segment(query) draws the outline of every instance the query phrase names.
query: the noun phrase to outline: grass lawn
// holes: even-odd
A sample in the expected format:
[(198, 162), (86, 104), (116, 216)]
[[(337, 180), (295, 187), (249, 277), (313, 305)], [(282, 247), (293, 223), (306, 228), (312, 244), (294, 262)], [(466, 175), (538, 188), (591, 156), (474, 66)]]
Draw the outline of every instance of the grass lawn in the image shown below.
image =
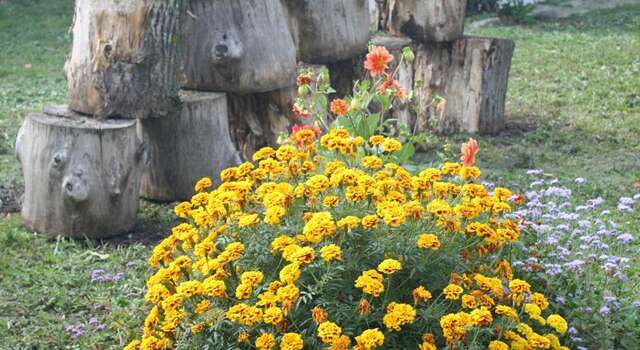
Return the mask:
[[(484, 28), (470, 34), (511, 38), (517, 43), (508, 93), (509, 128), (499, 136), (478, 138), (481, 148), (479, 166), (485, 169), (485, 179), (523, 191), (525, 169), (540, 168), (569, 184), (577, 177), (587, 178), (587, 184), (577, 188), (578, 199), (602, 196), (610, 206), (615, 206), (618, 197), (632, 195), (640, 191), (634, 185), (640, 178), (640, 6), (630, 6), (552, 23), (527, 26)], [(151, 249), (150, 244), (168, 230), (173, 220), (169, 208), (143, 202), (139, 226), (132, 236), (100, 243), (87, 241), (52, 240), (27, 232), (21, 228), (18, 213), (0, 215), (0, 349), (105, 349), (122, 347), (138, 329), (146, 310), (142, 298), (145, 278), (149, 272), (145, 262)], [(72, 15), (72, 0), (0, 0), (0, 164), (0, 199), (7, 204), (15, 192), (19, 193), (22, 182), (12, 146), (18, 129), (27, 112), (39, 110), (47, 103), (63, 103), (66, 96), (66, 85), (62, 70), (69, 43), (67, 31)], [(452, 159), (458, 151), (458, 145), (468, 134), (436, 139)], [(637, 210), (627, 224), (637, 227), (640, 217)], [(418, 159), (427, 162), (434, 156), (425, 153)]]

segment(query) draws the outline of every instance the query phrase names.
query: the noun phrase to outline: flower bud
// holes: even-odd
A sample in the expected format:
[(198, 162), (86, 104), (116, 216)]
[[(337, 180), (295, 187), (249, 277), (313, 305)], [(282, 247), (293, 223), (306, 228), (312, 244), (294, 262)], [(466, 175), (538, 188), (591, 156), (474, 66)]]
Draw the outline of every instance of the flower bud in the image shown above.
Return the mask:
[(298, 87), (298, 95), (302, 97), (303, 97), (309, 94), (310, 90), (309, 86), (307, 85), (302, 85)]
[(415, 57), (415, 55), (413, 51), (410, 47), (404, 47), (402, 51), (402, 58), (407, 61), (410, 62), (414, 61)]

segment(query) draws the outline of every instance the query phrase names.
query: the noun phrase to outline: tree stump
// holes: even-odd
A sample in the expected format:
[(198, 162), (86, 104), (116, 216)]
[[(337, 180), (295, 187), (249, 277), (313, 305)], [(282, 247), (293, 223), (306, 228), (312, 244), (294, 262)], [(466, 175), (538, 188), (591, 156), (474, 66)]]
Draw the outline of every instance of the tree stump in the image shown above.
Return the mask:
[(512, 40), (475, 37), (465, 37), (448, 44), (435, 44), (423, 45), (419, 48), (414, 65), (416, 81), (421, 81), (421, 85), (416, 92), (420, 99), (418, 105), (418, 114), (425, 114), (434, 105), (430, 105), (430, 97), (438, 94), (445, 98), (446, 104), (437, 127), (440, 132), (448, 133), (462, 131), (473, 133), (493, 134), (502, 129), (505, 121), (505, 104), (511, 60), (516, 45)]
[(168, 115), (178, 108), (179, 72), (179, 45), (185, 10), (185, 0), (129, 0), (125, 1), (113, 0), (77, 0), (74, 19), (71, 30), (73, 40), (70, 54), (65, 65), (66, 74), (69, 90), (69, 106), (72, 110), (98, 117), (145, 118), (151, 115), (158, 116)]
[[(276, 146), (279, 135), (289, 134), (291, 127), (295, 124), (308, 124), (314, 121), (310, 118), (302, 120), (292, 112), (293, 103), (298, 95), (298, 87), (294, 84), (291, 86), (265, 93), (247, 94), (243, 95), (237, 94), (228, 94), (229, 118), (232, 137), (237, 148), (244, 159), (250, 159), (255, 151), (265, 146)], [(300, 64), (297, 72), (310, 71), (315, 78), (325, 66)]]
[(296, 49), (285, 16), (284, 10), (280, 1), (266, 0), (191, 0), (189, 6), (185, 29), (185, 49), (182, 66), (181, 86), (186, 89), (247, 93), (271, 91), (293, 84), (296, 70)]
[(288, 13), (289, 20), (292, 32), (299, 51), (299, 58), (302, 62), (321, 64), (329, 63), (353, 57), (367, 51), (367, 44), (370, 38), (369, 27), (370, 23), (369, 0), (326, 0), (318, 1), (284, 0)]
[(29, 114), (19, 132), (16, 143), (17, 158), (22, 165), (25, 184), (25, 192), (22, 213), (23, 222), (26, 227), (37, 232), (52, 236), (59, 234), (70, 237), (79, 238), (83, 237), (102, 238), (127, 232), (134, 227), (138, 208), (139, 180), (146, 154), (136, 135), (136, 120), (99, 120), (86, 118), (70, 112), (64, 112), (74, 118), (38, 113)]
[(392, 33), (397, 35), (402, 34), (406, 35), (420, 42), (449, 42), (461, 38), (463, 34), (467, 0), (387, 0), (381, 15), (383, 24), (382, 27), (387, 29)]
[[(394, 104), (391, 114), (384, 117), (394, 119), (414, 133), (434, 131), (449, 133), (463, 131), (471, 133), (496, 133), (504, 126), (505, 114), (505, 103), (510, 66), (515, 44), (512, 40), (474, 37), (464, 37), (451, 43), (441, 43), (419, 44), (402, 37), (373, 37), (372, 44), (386, 47), (394, 56), (394, 60), (390, 65), (390, 71), (395, 71), (403, 48), (410, 45), (417, 55), (413, 63), (405, 62), (398, 69), (397, 78), (403, 88), (414, 90), (414, 100), (410, 103)], [(332, 85), (340, 95), (350, 94), (354, 80), (362, 79), (366, 74), (362, 66), (364, 56), (329, 65), (332, 78)], [(430, 130), (429, 126), (431, 117), (437, 117), (435, 129)], [(445, 103), (439, 103), (438, 97), (444, 99)]]
[(149, 148), (149, 165), (144, 169), (141, 181), (141, 196), (157, 201), (168, 202), (190, 199), (194, 194), (194, 185), (200, 179), (206, 176), (218, 181), (220, 172), (228, 167), (237, 165), (240, 161), (240, 157), (231, 140), (229, 132), (227, 102), (226, 95), (222, 93), (213, 93), (182, 90), (180, 94), (182, 105), (181, 112), (167, 117), (142, 120), (138, 123), (138, 135)]

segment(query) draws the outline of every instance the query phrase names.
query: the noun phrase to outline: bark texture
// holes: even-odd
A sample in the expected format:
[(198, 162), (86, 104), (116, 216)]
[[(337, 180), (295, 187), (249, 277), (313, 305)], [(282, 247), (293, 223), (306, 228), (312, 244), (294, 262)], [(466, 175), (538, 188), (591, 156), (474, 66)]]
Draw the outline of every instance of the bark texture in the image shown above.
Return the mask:
[[(292, 112), (293, 103), (298, 95), (298, 87), (294, 84), (288, 87), (264, 93), (246, 94), (228, 94), (229, 120), (232, 138), (243, 159), (250, 159), (255, 151), (265, 146), (276, 146), (279, 135), (288, 134), (294, 124), (308, 124), (313, 122), (312, 118), (301, 119)], [(325, 66), (301, 64), (298, 67), (298, 72), (310, 72), (315, 78)]]
[(73, 118), (57, 115), (34, 113), (27, 117), (19, 132), (16, 143), (17, 158), (22, 165), (25, 184), (25, 191), (22, 215), (24, 225), (31, 230), (51, 236), (61, 235), (78, 238), (84, 237), (102, 238), (127, 232), (134, 227), (139, 203), (138, 199), (140, 174), (146, 157), (146, 152), (136, 135), (136, 122), (132, 120), (100, 120), (86, 118), (67, 111)]
[(369, 29), (370, 23), (369, 0), (284, 0), (293, 37), (297, 45), (299, 59), (304, 62), (322, 64), (343, 60), (366, 52), (370, 34)]
[(271, 0), (190, 0), (185, 29), (185, 50), (182, 62), (181, 86), (186, 89), (246, 93), (270, 91), (293, 84), (296, 70), (296, 50), (281, 1)]
[[(511, 60), (515, 46), (513, 40), (473, 37), (464, 37), (449, 43), (418, 44), (402, 37), (376, 37), (371, 40), (375, 45), (384, 46), (396, 57), (390, 66), (390, 71), (394, 71), (398, 64), (403, 46), (412, 46), (416, 57), (412, 63), (404, 62), (398, 69), (397, 78), (404, 89), (414, 91), (414, 100), (401, 104), (395, 104), (391, 113), (387, 118), (393, 118), (414, 133), (436, 131), (444, 133), (464, 132), (493, 134), (503, 128), (505, 120), (505, 103)], [(333, 84), (339, 95), (349, 94), (352, 88), (353, 80), (362, 79), (366, 73), (362, 65), (364, 56), (329, 65)], [(439, 103), (438, 97), (444, 99), (445, 103)], [(429, 126), (434, 123), (435, 129)]]
[(382, 28), (387, 30), (394, 34), (404, 34), (418, 41), (425, 42), (449, 42), (460, 38), (463, 34), (467, 0), (386, 0), (381, 12)]
[(180, 94), (182, 105), (181, 112), (165, 118), (143, 120), (138, 123), (138, 135), (149, 148), (149, 162), (143, 173), (141, 181), (141, 196), (157, 201), (168, 202), (190, 199), (194, 194), (194, 185), (200, 178), (209, 177), (218, 182), (220, 172), (227, 167), (238, 165), (240, 157), (230, 138), (226, 95), (222, 93), (213, 93), (182, 90)]
[(180, 40), (186, 6), (186, 0), (76, 0), (74, 19), (71, 30), (73, 40), (65, 68), (69, 91), (69, 107), (73, 110), (100, 118), (110, 117), (131, 118), (142, 118), (169, 115), (178, 107)]

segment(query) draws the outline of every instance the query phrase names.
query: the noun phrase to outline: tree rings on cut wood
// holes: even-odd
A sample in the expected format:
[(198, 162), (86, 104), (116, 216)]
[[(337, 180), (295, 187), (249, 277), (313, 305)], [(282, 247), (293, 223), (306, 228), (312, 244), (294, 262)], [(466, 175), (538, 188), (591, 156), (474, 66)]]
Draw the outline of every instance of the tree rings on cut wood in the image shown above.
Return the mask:
[(182, 109), (180, 113), (164, 118), (156, 118), (140, 121), (138, 125), (139, 136), (149, 148), (149, 162), (143, 173), (141, 183), (141, 196), (156, 201), (169, 202), (190, 199), (194, 194), (194, 184), (203, 177), (208, 177), (217, 182), (221, 171), (228, 167), (237, 165), (240, 161), (240, 157), (230, 137), (226, 95), (222, 93), (202, 92), (182, 90), (180, 94)]
[(366, 52), (370, 34), (369, 30), (370, 22), (369, 0), (315, 0), (311, 1), (305, 0), (284, 0), (288, 13), (289, 20), (292, 32), (299, 51), (299, 58), (302, 62), (323, 64), (346, 59)]
[(126, 0), (76, 0), (74, 21), (71, 28), (72, 38), (71, 52), (65, 65), (69, 91), (69, 106), (72, 110), (97, 117), (140, 118), (168, 115), (178, 107), (180, 39), (186, 5), (186, 0)]
[(386, 0), (386, 4), (382, 16), (383, 27), (385, 27), (393, 34), (404, 34), (418, 41), (425, 42), (450, 42), (463, 36), (467, 0)]
[(296, 51), (281, 2), (272, 0), (191, 0), (189, 5), (185, 29), (185, 50), (182, 65), (181, 86), (186, 89), (247, 93), (271, 91), (294, 84), (296, 70)]
[(48, 111), (66, 111), (61, 115), (55, 114), (33, 113), (27, 117), (18, 134), (16, 145), (17, 157), (22, 166), (25, 184), (25, 191), (22, 215), (24, 225), (29, 229), (51, 236), (102, 238), (127, 232), (134, 227), (139, 205), (139, 180), (146, 153), (136, 134), (136, 120), (99, 120), (86, 118), (57, 106)]

